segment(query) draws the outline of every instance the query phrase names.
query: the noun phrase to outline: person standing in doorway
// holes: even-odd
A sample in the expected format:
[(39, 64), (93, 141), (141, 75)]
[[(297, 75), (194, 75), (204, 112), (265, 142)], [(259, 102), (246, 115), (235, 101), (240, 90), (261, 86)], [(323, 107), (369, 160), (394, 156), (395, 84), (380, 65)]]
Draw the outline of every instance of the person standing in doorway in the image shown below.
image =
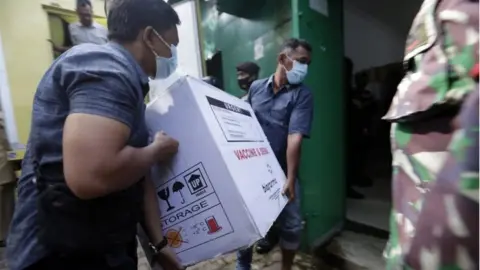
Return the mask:
[[(292, 269), (293, 260), (300, 245), (302, 226), (302, 219), (300, 211), (300, 190), (297, 178), (300, 162), (300, 152), (303, 139), (309, 137), (313, 118), (313, 93), (302, 83), (308, 72), (308, 67), (311, 61), (312, 46), (306, 41), (293, 38), (285, 42), (277, 59), (277, 65), (276, 72), (270, 77), (252, 82), (247, 100), (251, 105), (279, 163), (288, 177), (283, 192), (290, 200), (276, 221), (280, 232), (280, 245), (282, 252), (282, 270), (288, 270)], [(253, 249), (251, 247), (238, 252), (237, 263), (237, 270), (250, 270), (251, 266)]]
[(241, 99), (246, 101), (248, 98), (248, 92), (253, 82), (258, 79), (260, 70), (260, 67), (256, 64), (252, 62), (245, 62), (240, 64), (236, 67), (238, 84), (239, 86), (245, 93), (241, 98)]
[(362, 106), (361, 102), (357, 97), (352, 82), (354, 66), (353, 62), (349, 57), (344, 57), (344, 67), (345, 93), (347, 96), (347, 109), (348, 113), (347, 118), (348, 118), (347, 125), (347, 154), (348, 160), (347, 164), (349, 167), (347, 171), (346, 192), (348, 198), (355, 199), (363, 199), (364, 195), (356, 191), (354, 187), (359, 181), (363, 175), (364, 166), (363, 162), (365, 159), (362, 142), (365, 135), (364, 132), (364, 126)]
[[(426, 200), (439, 178), (442, 167), (450, 162), (448, 148), (452, 141), (456, 139), (453, 135), (457, 128), (452, 123), (457, 116), (466, 99), (478, 89), (478, 77), (471, 71), (478, 67), (479, 51), (478, 29), (479, 19), (479, 2), (467, 0), (425, 0), (422, 5), (413, 23), (407, 39), (404, 60), (406, 73), (399, 86), (388, 113), (383, 118), (392, 123), (391, 136), (393, 163), (392, 195), (393, 205), (391, 216), (390, 238), (385, 251), (388, 269), (478, 269), (478, 244), (475, 250), (469, 249), (467, 243), (478, 240), (478, 215), (469, 214), (470, 218), (464, 220), (466, 207), (473, 209), (452, 193), (455, 189), (446, 190), (444, 179), (440, 187), (443, 198), (440, 205), (434, 205), (436, 223), (429, 232), (435, 234), (428, 236), (424, 226), (421, 231), (417, 231), (423, 216), (423, 208), (427, 207)], [(476, 199), (478, 203), (478, 167), (468, 168), (465, 181), (458, 184), (471, 186), (473, 193), (476, 185)], [(447, 175), (447, 181), (450, 186), (459, 176), (457, 172)], [(436, 240), (425, 245), (412, 242), (415, 238), (421, 242), (432, 237)], [(404, 260), (411, 251), (421, 257)], [(467, 139), (459, 141), (466, 147), (472, 142)], [(436, 246), (435, 242), (448, 239), (446, 244)], [(442, 227), (442, 218), (447, 218), (448, 227)], [(434, 196), (440, 195), (437, 190)], [(432, 205), (428, 203), (430, 212)]]
[[(103, 26), (97, 23), (93, 19), (93, 14), (91, 2), (88, 0), (77, 0), (76, 10), (79, 20), (79, 21), (70, 24), (68, 28), (73, 46), (85, 43), (90, 43), (102, 45), (108, 42), (108, 30)], [(67, 51), (70, 47), (59, 46), (53, 43), (53, 41), (49, 40), (51, 43), (54, 51), (60, 53)]]
[(137, 270), (137, 253), (136, 246), (137, 224), (141, 223), (146, 230), (155, 257), (164, 269), (182, 269), (162, 232), (162, 226), (154, 184), (149, 175), (152, 165), (170, 160), (177, 151), (179, 143), (162, 132), (155, 134), (152, 143), (148, 144), (149, 136), (144, 117), (145, 111), (144, 99), (149, 90), (149, 78), (160, 79), (168, 77), (176, 68), (177, 60), (176, 47), (179, 42), (177, 27), (180, 22), (178, 15), (172, 7), (163, 0), (115, 0), (109, 7), (108, 20), (110, 41), (107, 45), (81, 44), (62, 54), (48, 69), (39, 84), (34, 98), (31, 130), (18, 187), (18, 199), (7, 243), (7, 259), (10, 270), (35, 270), (39, 269), (60, 270), (91, 270), (96, 269)]

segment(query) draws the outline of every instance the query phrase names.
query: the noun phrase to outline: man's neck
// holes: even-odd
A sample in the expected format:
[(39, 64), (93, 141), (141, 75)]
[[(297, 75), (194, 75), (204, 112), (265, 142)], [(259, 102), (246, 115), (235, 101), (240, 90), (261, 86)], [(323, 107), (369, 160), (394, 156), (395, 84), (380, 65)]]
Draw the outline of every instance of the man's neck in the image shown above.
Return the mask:
[(281, 73), (277, 71), (274, 75), (273, 82), (273, 89), (274, 93), (277, 93), (281, 88), (287, 84), (287, 80), (281, 76)]
[(93, 27), (94, 23), (95, 22), (92, 22), (88, 24), (83, 24), (80, 20), (79, 22), (82, 27), (84, 27), (88, 28)]

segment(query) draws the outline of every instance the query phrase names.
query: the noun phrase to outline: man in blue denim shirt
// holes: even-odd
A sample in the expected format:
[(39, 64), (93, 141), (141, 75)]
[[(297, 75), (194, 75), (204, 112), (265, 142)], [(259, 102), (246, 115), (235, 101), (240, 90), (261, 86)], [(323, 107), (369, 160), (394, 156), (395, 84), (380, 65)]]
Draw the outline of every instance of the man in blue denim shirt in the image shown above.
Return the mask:
[[(162, 0), (117, 0), (109, 6), (108, 20), (110, 43), (103, 45), (85, 44), (74, 47), (58, 58), (47, 71), (39, 84), (34, 98), (31, 131), (18, 189), (18, 201), (7, 242), (7, 258), (10, 270), (37, 269), (64, 270), (137, 269), (135, 240), (137, 223), (142, 221), (148, 232), (151, 243), (157, 247), (158, 254), (176, 269), (181, 268), (171, 250), (163, 249), (165, 241), (162, 233), (155, 192), (152, 181), (148, 176), (149, 169), (153, 164), (167, 160), (177, 152), (178, 142), (163, 133), (156, 134), (152, 143), (148, 145), (148, 134), (144, 121), (144, 97), (148, 91), (148, 77), (162, 78), (168, 76), (176, 67), (176, 46), (179, 41), (176, 25), (180, 23), (177, 13)], [(102, 202), (109, 202), (110, 210), (118, 216), (127, 215), (128, 224), (116, 224), (112, 221), (103, 223), (100, 232), (105, 229), (112, 242), (105, 245), (114, 248), (90, 252), (89, 240), (94, 242), (98, 239), (86, 239), (86, 247), (75, 249), (69, 246), (63, 251), (40, 236), (46, 226), (40, 220), (40, 212), (55, 218), (62, 217), (67, 224), (85, 224), (80, 231), (97, 226), (103, 215), (112, 216), (108, 211), (91, 213), (90, 219), (80, 219), (85, 212), (75, 212), (76, 209), (87, 210), (86, 205), (105, 206)], [(65, 187), (60, 196), (70, 200), (54, 201), (49, 205), (39, 203), (54, 186)], [(48, 182), (41, 188), (39, 169), (55, 175), (61, 175), (58, 182)], [(62, 233), (73, 230), (59, 224), (53, 224), (53, 236), (58, 228), (58, 239), (52, 239), (62, 244)], [(115, 202), (125, 205), (134, 205), (129, 213), (125, 208), (115, 210)], [(45, 206), (63, 210), (63, 212), (46, 213)], [(61, 208), (62, 204), (77, 206), (71, 209)], [(65, 210), (72, 211), (71, 215), (64, 214)], [(126, 236), (116, 240), (117, 235)]]
[[(263, 129), (279, 162), (287, 176), (287, 182), (284, 188), (284, 192), (290, 199), (288, 203), (277, 220), (280, 237), (280, 246), (282, 250), (282, 270), (288, 270), (292, 268), (294, 256), (300, 245), (302, 226), (302, 220), (300, 209), (299, 187), (297, 177), (300, 160), (300, 151), (303, 138), (309, 138), (313, 116), (313, 97), (311, 92), (302, 82), (307, 74), (307, 70), (311, 60), (311, 47), (305, 40), (289, 39), (285, 43), (278, 57), (277, 69), (274, 75), (266, 79), (255, 81), (250, 88), (248, 100), (254, 110), (259, 122)], [(251, 270), (252, 247), (238, 252), (237, 270)]]

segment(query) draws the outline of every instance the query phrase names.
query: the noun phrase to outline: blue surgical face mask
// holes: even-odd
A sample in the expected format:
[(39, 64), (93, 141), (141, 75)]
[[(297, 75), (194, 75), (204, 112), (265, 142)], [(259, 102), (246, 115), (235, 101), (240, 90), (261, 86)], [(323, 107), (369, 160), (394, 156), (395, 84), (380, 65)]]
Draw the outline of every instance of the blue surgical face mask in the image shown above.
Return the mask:
[(158, 55), (155, 51), (152, 50), (152, 51), (156, 57), (156, 74), (154, 78), (155, 79), (164, 79), (168, 77), (176, 70), (178, 62), (177, 57), (177, 50), (176, 46), (172, 44), (170, 46), (157, 32), (153, 31), (157, 36), (166, 46), (170, 48), (171, 53), (171, 57), (170, 58), (166, 58)]
[(285, 67), (287, 79), (290, 84), (300, 84), (304, 79), (308, 73), (308, 65), (306, 64), (301, 63), (295, 60), (293, 60), (287, 56), (287, 58), (291, 60), (293, 63), (292, 69), (288, 71)]

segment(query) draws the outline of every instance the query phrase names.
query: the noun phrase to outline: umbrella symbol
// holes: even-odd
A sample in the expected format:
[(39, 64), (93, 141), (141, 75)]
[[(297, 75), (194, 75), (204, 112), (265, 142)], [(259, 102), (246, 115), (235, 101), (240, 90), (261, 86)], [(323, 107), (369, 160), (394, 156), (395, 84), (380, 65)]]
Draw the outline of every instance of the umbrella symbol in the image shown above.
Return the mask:
[(172, 191), (175, 192), (179, 192), (180, 195), (182, 199), (181, 204), (184, 204), (185, 202), (185, 200), (182, 193), (182, 189), (184, 188), (184, 184), (181, 182), (177, 181), (173, 184), (172, 189)]

